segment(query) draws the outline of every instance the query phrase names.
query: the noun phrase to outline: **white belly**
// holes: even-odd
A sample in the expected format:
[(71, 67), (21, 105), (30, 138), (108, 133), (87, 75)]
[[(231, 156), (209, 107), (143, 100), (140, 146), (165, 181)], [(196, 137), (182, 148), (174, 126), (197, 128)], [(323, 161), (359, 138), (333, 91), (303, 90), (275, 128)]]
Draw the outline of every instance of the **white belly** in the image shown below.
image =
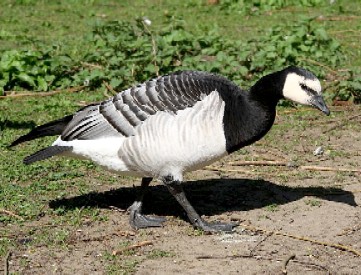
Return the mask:
[(165, 176), (171, 174), (181, 174), (186, 171), (196, 170), (204, 166), (217, 160), (226, 154), (226, 143), (223, 131), (223, 123), (224, 103), (216, 91), (215, 91), (191, 108), (179, 111), (175, 114), (164, 112), (160, 112), (146, 120), (145, 123), (138, 128), (136, 135), (126, 139), (123, 144), (119, 152), (119, 156), (131, 170), (140, 172), (149, 173), (154, 176)]

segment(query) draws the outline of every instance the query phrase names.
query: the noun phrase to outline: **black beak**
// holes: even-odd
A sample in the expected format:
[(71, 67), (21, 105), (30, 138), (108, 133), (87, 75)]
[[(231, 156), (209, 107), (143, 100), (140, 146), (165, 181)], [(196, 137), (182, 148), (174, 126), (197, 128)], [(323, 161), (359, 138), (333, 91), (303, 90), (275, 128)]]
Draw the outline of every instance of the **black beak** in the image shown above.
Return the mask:
[(319, 95), (316, 95), (312, 97), (310, 101), (311, 105), (315, 107), (324, 113), (324, 114), (329, 115), (330, 113), (330, 111), (326, 105), (323, 98)]

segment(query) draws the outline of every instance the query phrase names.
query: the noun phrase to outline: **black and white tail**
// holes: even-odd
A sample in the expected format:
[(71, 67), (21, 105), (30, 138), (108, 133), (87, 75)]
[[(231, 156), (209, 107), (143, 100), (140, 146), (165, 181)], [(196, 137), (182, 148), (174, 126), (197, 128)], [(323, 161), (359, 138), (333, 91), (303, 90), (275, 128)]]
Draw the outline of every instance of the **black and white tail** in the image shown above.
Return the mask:
[(51, 146), (44, 148), (29, 156), (28, 156), (23, 160), (24, 164), (28, 164), (26, 165), (33, 163), (37, 161), (43, 160), (51, 157), (64, 152), (69, 151), (72, 149), (72, 146)]
[[(11, 144), (10, 147), (15, 146), (21, 143), (43, 137), (48, 136), (60, 135), (68, 124), (72, 119), (74, 115), (70, 115), (65, 117), (58, 120), (53, 121), (37, 127), (27, 134), (20, 137)], [(73, 146), (50, 146), (39, 151), (25, 158), (24, 161), (25, 164), (30, 164), (37, 161), (43, 160), (58, 154), (71, 150)]]
[(20, 137), (11, 144), (10, 147), (15, 146), (26, 141), (28, 141), (36, 139), (42, 137), (49, 136), (60, 135), (69, 122), (73, 119), (73, 115), (69, 115), (62, 118), (45, 124), (37, 127), (27, 134)]

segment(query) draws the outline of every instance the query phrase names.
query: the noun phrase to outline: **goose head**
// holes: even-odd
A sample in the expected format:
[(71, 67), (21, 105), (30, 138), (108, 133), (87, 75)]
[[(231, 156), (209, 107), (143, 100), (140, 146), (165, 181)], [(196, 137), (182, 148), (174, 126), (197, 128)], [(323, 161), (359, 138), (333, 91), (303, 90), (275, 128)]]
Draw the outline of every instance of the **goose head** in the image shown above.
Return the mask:
[(299, 67), (291, 66), (284, 70), (286, 74), (283, 88), (282, 93), (283, 93), (283, 97), (290, 100), (300, 104), (312, 106), (318, 109), (327, 115), (331, 114), (329, 110), (325, 103), (321, 93), (322, 90), (320, 82), (315, 75), (308, 71)]

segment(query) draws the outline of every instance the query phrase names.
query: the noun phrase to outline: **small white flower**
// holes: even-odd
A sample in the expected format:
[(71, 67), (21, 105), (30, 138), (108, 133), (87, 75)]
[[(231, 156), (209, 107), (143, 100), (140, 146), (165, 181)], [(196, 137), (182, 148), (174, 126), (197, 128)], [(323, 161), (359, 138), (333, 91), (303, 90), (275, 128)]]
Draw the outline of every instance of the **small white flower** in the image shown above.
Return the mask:
[(152, 24), (151, 20), (146, 17), (143, 17), (143, 21), (146, 25), (150, 26)]
[(90, 82), (89, 79), (85, 79), (83, 83), (84, 86), (89, 86)]

